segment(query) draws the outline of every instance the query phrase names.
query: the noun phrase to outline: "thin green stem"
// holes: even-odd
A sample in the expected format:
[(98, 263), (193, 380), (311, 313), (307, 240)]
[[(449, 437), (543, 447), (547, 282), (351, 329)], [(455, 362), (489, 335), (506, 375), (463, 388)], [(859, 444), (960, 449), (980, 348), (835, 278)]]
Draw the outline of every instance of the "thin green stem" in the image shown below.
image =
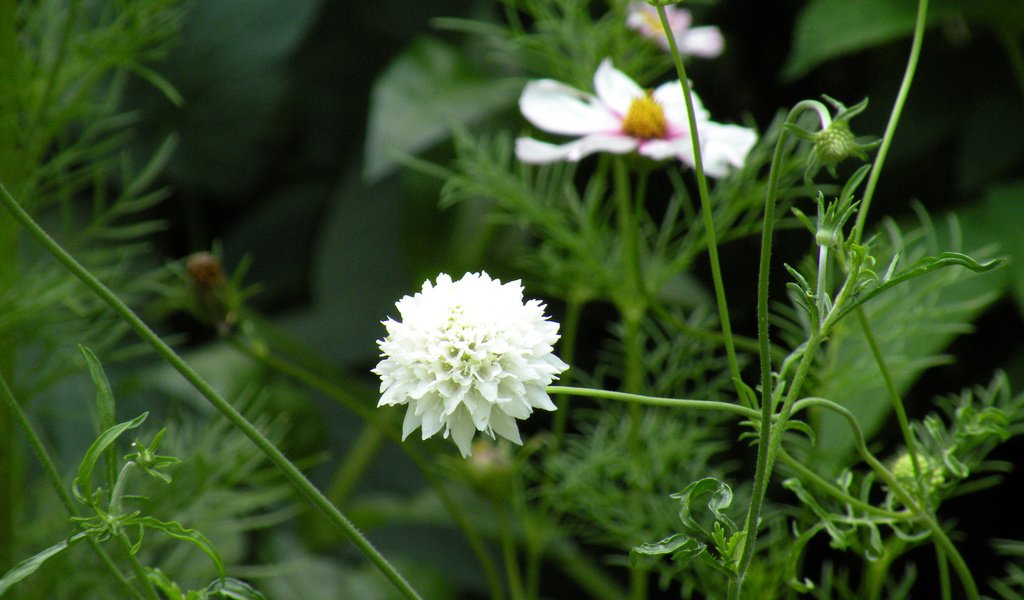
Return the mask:
[(319, 391), (343, 405), (353, 409), (359, 414), (367, 413), (363, 420), (373, 424), (379, 432), (398, 444), (422, 472), (448, 512), (465, 536), (472, 549), (480, 561), (491, 592), (492, 600), (502, 600), (503, 592), (498, 571), (488, 550), (455, 501), (432, 471), (433, 463), (419, 454), (413, 445), (401, 443), (401, 434), (375, 413), (367, 411), (364, 406), (353, 395), (308, 369), (275, 356), (264, 348), (259, 348), (245, 340), (232, 337), (231, 341), (236, 348), (269, 368)]
[(952, 595), (949, 571), (948, 561), (944, 551), (936, 545), (935, 549), (939, 580), (940, 584), (940, 590), (941, 600), (952, 600)]
[(546, 388), (548, 394), (562, 394), (572, 396), (598, 398), (637, 404), (697, 410), (709, 410), (725, 412), (740, 416), (749, 419), (757, 419), (761, 414), (756, 410), (728, 402), (656, 397), (630, 393), (578, 387), (553, 385)]
[[(796, 398), (814, 361), (814, 357), (821, 342), (821, 338), (818, 331), (814, 331), (808, 341), (778, 416), (773, 425), (771, 412), (772, 396), (762, 393), (761, 428), (759, 441), (758, 456), (753, 488), (745, 525), (746, 536), (741, 557), (736, 570), (736, 584), (731, 588), (732, 594), (729, 600), (740, 600), (742, 589), (742, 583), (753, 556), (760, 517), (760, 512), (770, 479), (775, 459)], [(767, 423), (763, 418), (768, 415)]]
[(862, 431), (853, 413), (844, 407), (827, 399), (814, 397), (803, 399), (795, 403), (793, 413), (809, 406), (820, 406), (840, 414), (850, 425), (858, 452), (868, 465), (877, 473), (899, 500), (919, 518), (930, 530), (937, 548), (943, 551), (958, 574), (967, 596), (971, 600), (976, 600), (980, 598), (972, 573), (961, 555), (932, 514), (924, 507), (918, 503), (917, 499), (908, 492), (894, 475), (869, 451)]
[(658, 5), (656, 9), (672, 55), (682, 90), (687, 112), (688, 123), (694, 159), (694, 168), (697, 180), (712, 276), (720, 322), (722, 329), (729, 368), (740, 402), (745, 402), (746, 395), (740, 390), (741, 379), (732, 332), (728, 307), (719, 260), (717, 239), (707, 180), (703, 167), (699, 135), (690, 88), (684, 65), (663, 5)]
[(779, 450), (778, 460), (785, 464), (797, 474), (800, 479), (810, 482), (827, 494), (840, 501), (875, 517), (886, 518), (896, 521), (908, 520), (914, 516), (910, 513), (890, 511), (865, 502), (847, 493), (822, 477), (786, 452), (783, 448)]
[(507, 509), (499, 501), (495, 501), (494, 506), (497, 517), (505, 569), (511, 600), (525, 600), (525, 596), (518, 558), (516, 541), (508, 521)]
[[(758, 336), (761, 384), (760, 429), (752, 496), (748, 508), (745, 527), (746, 537), (734, 585), (730, 586), (730, 598), (739, 599), (743, 580), (754, 550), (761, 505), (766, 492), (771, 470), (771, 449), (773, 409), (773, 392), (772, 357), (769, 333), (769, 288), (772, 246), (775, 221), (774, 213), (777, 200), (781, 166), (788, 129), (782, 126), (773, 154), (766, 195), (763, 223), (759, 269), (757, 312)], [(819, 112), (817, 101), (804, 101), (797, 104), (787, 116), (786, 123), (793, 123), (802, 112), (809, 109)], [(803, 368), (808, 356), (813, 354), (810, 340), (799, 368)], [(798, 385), (794, 378), (794, 386)]]
[(923, 483), (921, 479), (921, 469), (915, 440), (909, 424), (904, 405), (873, 333), (862, 306), (858, 306), (855, 311), (860, 325), (876, 363), (878, 367), (889, 395), (904, 439), (904, 443), (911, 460), (914, 476), (918, 486), (918, 493), (920, 497), (924, 497)]
[(371, 424), (366, 423), (357, 437), (345, 454), (345, 458), (332, 477), (327, 490), (327, 496), (335, 506), (343, 506), (355, 487), (372, 464), (384, 439), (382, 433)]
[(279, 449), (200, 376), (158, 336), (119, 298), (48, 235), (21, 207), (5, 187), (0, 183), (0, 202), (24, 228), (62, 264), (88, 287), (125, 321), (162, 358), (176, 370), (220, 412), (253, 442), (307, 500), (310, 504), (322, 512), (334, 526), (346, 536), (392, 583), (407, 598), (421, 598), (401, 575), (372, 545), (355, 527), (301, 472)]
[(118, 546), (143, 590), (145, 597), (151, 600), (161, 600), (159, 595), (149, 579), (144, 568), (133, 553), (132, 546), (125, 532), (120, 529), (114, 536)]
[[(79, 514), (71, 496), (61, 480), (58, 469), (49, 454), (21, 407), (10, 388), (5, 378), (0, 372), (0, 397), (20, 426), (35, 454), (47, 478), (69, 516), (78, 518)], [(87, 536), (87, 540), (90, 546), (104, 564), (115, 580), (126, 592), (138, 599), (144, 598), (140, 592), (132, 586), (128, 579), (123, 575), (108, 554), (92, 536)]]
[(855, 224), (852, 233), (852, 242), (856, 244), (861, 241), (866, 220), (876, 188), (904, 106), (907, 99), (919, 60), (927, 20), (928, 0), (919, 0), (911, 49), (901, 84), (891, 112), (890, 117), (868, 179)]

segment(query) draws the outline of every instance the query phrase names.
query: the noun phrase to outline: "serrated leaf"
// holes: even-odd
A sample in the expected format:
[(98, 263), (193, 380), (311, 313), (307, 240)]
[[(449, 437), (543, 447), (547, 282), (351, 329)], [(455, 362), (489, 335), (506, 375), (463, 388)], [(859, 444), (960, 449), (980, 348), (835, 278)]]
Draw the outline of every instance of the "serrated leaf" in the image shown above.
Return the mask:
[(371, 182), (388, 175), (397, 165), (396, 158), (420, 152), (447, 136), (453, 125), (466, 125), (513, 105), (522, 83), (511, 80), (496, 80), (475, 70), (459, 50), (438, 40), (424, 38), (417, 41), (391, 64), (376, 82), (372, 91), (369, 121), (364, 156), (364, 177)]
[(58, 543), (17, 564), (0, 579), (0, 596), (2, 596), (13, 586), (36, 571), (48, 560), (58, 555), (79, 541), (85, 538), (87, 534), (83, 532), (74, 535), (69, 538)]
[(895, 266), (895, 259), (880, 284), (857, 296), (838, 314), (837, 319), (851, 312), (856, 308), (890, 288), (944, 267), (959, 266), (966, 268), (976, 273), (981, 273), (998, 268), (1006, 264), (1006, 260), (1002, 258), (994, 259), (981, 264), (969, 256), (955, 252), (944, 252), (939, 255), (921, 258), (908, 268), (895, 274), (891, 273)]
[(721, 511), (731, 506), (733, 495), (731, 487), (713, 477), (707, 477), (691, 483), (679, 493), (670, 496), (680, 500), (679, 517), (686, 531), (692, 534), (707, 536), (712, 535), (694, 518), (693, 504), (704, 495), (710, 495), (706, 505), (717, 523), (721, 523), (732, 531), (736, 529), (735, 525), (731, 519)]
[(179, 523), (171, 521), (167, 522), (148, 516), (139, 516), (124, 520), (125, 526), (135, 525), (160, 531), (172, 537), (194, 544), (210, 557), (222, 578), (224, 574), (224, 568), (223, 563), (218, 552), (211, 542), (201, 533), (194, 529), (187, 529)]

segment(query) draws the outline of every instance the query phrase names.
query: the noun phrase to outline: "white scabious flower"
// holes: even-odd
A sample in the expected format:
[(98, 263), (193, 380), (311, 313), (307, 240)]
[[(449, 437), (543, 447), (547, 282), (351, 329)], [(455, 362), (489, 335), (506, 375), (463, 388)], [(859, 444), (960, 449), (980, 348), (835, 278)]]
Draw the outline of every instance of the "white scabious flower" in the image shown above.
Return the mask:
[(383, 358), (372, 372), (381, 377), (379, 406), (409, 404), (403, 426), (403, 439), (419, 427), (425, 440), (443, 429), (444, 438), (450, 435), (464, 457), (470, 455), (473, 435), (477, 429), (493, 437), (495, 433), (517, 444), (522, 444), (515, 419), (526, 419), (534, 409), (555, 410), (545, 388), (569, 366), (553, 354), (553, 345), (559, 337), (557, 323), (547, 320), (544, 304), (536, 300), (523, 301), (523, 288), (519, 280), (503, 284), (484, 273), (468, 273), (455, 283), (447, 273), (438, 275), (435, 286), (428, 279), (418, 294), (403, 297), (396, 305), (402, 320), (384, 320), (388, 335), (378, 342)]

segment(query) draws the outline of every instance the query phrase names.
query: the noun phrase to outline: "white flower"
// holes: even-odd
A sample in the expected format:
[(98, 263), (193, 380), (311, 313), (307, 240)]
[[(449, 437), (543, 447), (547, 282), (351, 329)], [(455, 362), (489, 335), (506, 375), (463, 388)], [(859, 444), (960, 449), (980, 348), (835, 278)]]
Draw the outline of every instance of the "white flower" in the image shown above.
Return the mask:
[(469, 456), (475, 430), (498, 435), (518, 444), (522, 444), (515, 419), (526, 419), (534, 409), (555, 410), (545, 388), (568, 366), (552, 353), (559, 325), (545, 318), (543, 304), (536, 300), (523, 301), (523, 289), (519, 280), (503, 284), (483, 273), (469, 273), (455, 283), (447, 273), (438, 275), (435, 286), (428, 279), (418, 294), (404, 297), (395, 304), (403, 321), (386, 320), (387, 337), (378, 341), (383, 357), (373, 372), (381, 377), (379, 406), (409, 404), (403, 426), (403, 439), (420, 427), (425, 440), (444, 428), (443, 436), (452, 438), (464, 457)]
[[(548, 163), (563, 160), (576, 161), (596, 152), (628, 153), (634, 151), (657, 161), (674, 157), (693, 167), (694, 160), (684, 99), (679, 81), (668, 82), (651, 91), (645, 91), (624, 73), (615, 69), (609, 59), (604, 59), (594, 75), (595, 96), (550, 79), (533, 81), (527, 84), (518, 103), (523, 115), (538, 128), (551, 133), (583, 137), (562, 146), (523, 137), (516, 140), (516, 153), (519, 160), (529, 163)], [(746, 156), (756, 140), (756, 134), (750, 128), (713, 122), (696, 95), (692, 94), (695, 116), (700, 137), (703, 166), (706, 174), (712, 177), (723, 177), (731, 168), (742, 166)]]
[[(692, 15), (688, 10), (676, 8), (675, 6), (665, 6), (667, 20), (680, 54), (708, 58), (714, 58), (720, 55), (724, 49), (724, 38), (719, 28), (712, 26), (691, 27)], [(655, 42), (663, 49), (669, 51), (669, 45), (656, 8), (644, 2), (631, 2), (628, 7), (626, 25)]]

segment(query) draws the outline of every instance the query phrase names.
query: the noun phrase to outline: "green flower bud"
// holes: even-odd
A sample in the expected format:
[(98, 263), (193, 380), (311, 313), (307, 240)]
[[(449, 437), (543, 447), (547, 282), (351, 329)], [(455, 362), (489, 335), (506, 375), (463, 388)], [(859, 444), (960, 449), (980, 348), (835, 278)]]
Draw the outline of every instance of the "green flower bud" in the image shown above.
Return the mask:
[(846, 121), (842, 120), (832, 121), (829, 127), (814, 134), (814, 151), (820, 160), (826, 167), (833, 168), (846, 158), (852, 156), (865, 160), (867, 155), (863, 148), (857, 144), (855, 137)]

